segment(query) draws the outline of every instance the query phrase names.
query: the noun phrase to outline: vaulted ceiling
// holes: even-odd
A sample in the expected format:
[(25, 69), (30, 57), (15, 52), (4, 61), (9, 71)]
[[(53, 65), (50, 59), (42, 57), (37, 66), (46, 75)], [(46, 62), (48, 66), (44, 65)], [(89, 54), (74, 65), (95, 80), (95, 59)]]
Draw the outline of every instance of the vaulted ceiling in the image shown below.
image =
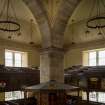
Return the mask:
[[(65, 38), (64, 36), (65, 43), (66, 45), (70, 45), (71, 42), (75, 42), (76, 44), (95, 41), (103, 39), (105, 39), (105, 30), (104, 27), (102, 31), (103, 35), (98, 35), (98, 30), (94, 29), (88, 29), (86, 25), (87, 25), (86, 23), (89, 18), (96, 16), (97, 12), (97, 7), (95, 7), (93, 9), (94, 4), (96, 6), (96, 4), (97, 0), (82, 0), (73, 13), (69, 20), (68, 25), (65, 32)], [(104, 2), (100, 2), (100, 13), (103, 15), (101, 16), (105, 16), (104, 13), (105, 15), (105, 2), (104, 0), (100, 0)], [(87, 34), (86, 31), (88, 30), (91, 32)], [(91, 12), (91, 17), (90, 15)]]
[(50, 22), (50, 24), (54, 25), (53, 24), (55, 19), (60, 5), (62, 1), (63, 0), (42, 0), (43, 4), (48, 16), (48, 18)]
[[(103, 35), (101, 36), (97, 35), (97, 30), (90, 30), (90, 33), (88, 34), (85, 33), (86, 29), (87, 31), (86, 22), (89, 17), (89, 13), (91, 9), (91, 7), (95, 0), (81, 0), (80, 4), (77, 7), (70, 18), (64, 34), (64, 45), (71, 45), (72, 42), (75, 42), (75, 44), (91, 42), (90, 41), (100, 40), (104, 38), (105, 38), (105, 36)], [(33, 15), (29, 9), (24, 3), (22, 0), (12, 0), (16, 13), (17, 16), (21, 25), (21, 36), (13, 36), (12, 39), (8, 39), (8, 33), (3, 33), (5, 32), (0, 31), (0, 38), (3, 39), (7, 40), (14, 41), (22, 43), (27, 43), (28, 45), (31, 40), (31, 38), (30, 23), (31, 23), (30, 20), (33, 19), (33, 25), (32, 23), (33, 28), (33, 32), (32, 41), (34, 41), (35, 45), (41, 45), (42, 41), (42, 36), (39, 30), (38, 24), (37, 23)], [(41, 2), (43, 7), (45, 10), (45, 12), (48, 17), (50, 23), (52, 26), (55, 21), (57, 12), (58, 12), (60, 5), (62, 1), (63, 0), (42, 0)], [(103, 7), (101, 13), (103, 14), (105, 12)], [(2, 8), (2, 3), (1, 3), (0, 4), (0, 11)], [(103, 34), (105, 31), (105, 30), (103, 30)], [(0, 2), (3, 2), (2, 1), (2, 0), (0, 0)], [(93, 16), (95, 15), (93, 12)], [(67, 11), (66, 9), (65, 11)]]
[[(18, 36), (18, 32), (16, 35), (14, 32), (11, 39), (7, 39), (9, 38), (7, 37), (13, 33), (9, 33), (1, 31), (0, 32), (0, 38), (3, 39), (17, 42), (24, 43), (25, 43), (25, 44), (30, 42), (31, 40), (31, 34), (30, 36), (31, 32), (31, 28), (30, 30), (31, 24), (31, 18), (33, 21), (32, 27), (33, 31), (33, 33), (32, 40), (36, 43), (34, 44), (39, 45), (41, 42), (41, 37), (39, 29), (36, 21), (33, 15), (29, 9), (24, 3), (22, 0), (11, 0), (11, 1), (13, 5), (14, 10), (17, 18), (19, 20), (18, 23), (20, 23), (21, 27), (20, 33), (21, 31), (21, 36)], [(0, 0), (0, 14), (1, 12), (1, 11), (3, 7), (3, 0)], [(9, 17), (14, 17), (13, 10), (11, 9), (9, 13), (10, 13)], [(6, 9), (4, 12), (4, 15), (6, 15)], [(7, 3), (7, 0), (4, 0), (4, 2), (6, 1)]]

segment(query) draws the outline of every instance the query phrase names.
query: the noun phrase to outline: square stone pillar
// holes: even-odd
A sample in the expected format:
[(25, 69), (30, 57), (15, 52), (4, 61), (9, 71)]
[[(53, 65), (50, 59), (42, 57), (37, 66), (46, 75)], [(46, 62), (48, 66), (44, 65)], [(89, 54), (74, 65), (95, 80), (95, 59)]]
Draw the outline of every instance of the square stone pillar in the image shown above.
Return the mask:
[(59, 82), (64, 82), (64, 54), (63, 50), (59, 48), (53, 48), (55, 47), (51, 48), (44, 49), (41, 51), (40, 60), (40, 82), (46, 82), (51, 80), (55, 80)]

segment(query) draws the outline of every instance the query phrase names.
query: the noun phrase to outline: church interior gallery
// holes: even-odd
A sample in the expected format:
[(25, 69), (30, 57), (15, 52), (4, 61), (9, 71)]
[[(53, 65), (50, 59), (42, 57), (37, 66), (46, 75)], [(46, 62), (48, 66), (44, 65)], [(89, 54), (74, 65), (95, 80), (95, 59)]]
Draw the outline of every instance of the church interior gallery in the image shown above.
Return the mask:
[(0, 0), (0, 105), (105, 105), (105, 0)]

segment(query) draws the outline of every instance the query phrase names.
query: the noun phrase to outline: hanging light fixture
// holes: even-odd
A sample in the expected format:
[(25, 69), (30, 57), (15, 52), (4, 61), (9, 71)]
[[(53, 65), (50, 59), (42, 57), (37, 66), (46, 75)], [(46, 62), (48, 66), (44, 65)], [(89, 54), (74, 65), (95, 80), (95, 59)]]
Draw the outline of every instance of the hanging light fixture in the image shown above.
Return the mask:
[(91, 32), (88, 30), (86, 30), (85, 33), (88, 34)]
[[(72, 25), (71, 29), (72, 27), (71, 32), (72, 34), (71, 39), (71, 43), (72, 45), (76, 44), (74, 40), (73, 33), (74, 35), (74, 27)], [(74, 19), (71, 20), (72, 24), (74, 23)]]
[(34, 45), (33, 38), (33, 24), (32, 26), (33, 22), (33, 19), (31, 19), (30, 22), (30, 36), (31, 42), (30, 40), (29, 44)]
[[(89, 18), (86, 24), (87, 28), (90, 29), (96, 29), (98, 31), (98, 35), (103, 35), (103, 28), (105, 28), (105, 15), (102, 15), (102, 10), (104, 9), (105, 11), (105, 4), (104, 0), (93, 0), (92, 6), (89, 14)], [(90, 31), (88, 30), (84, 33), (90, 33)]]
[(13, 1), (15, 0), (0, 0), (1, 5), (0, 18), (0, 31), (7, 32), (8, 33), (8, 37), (10, 40), (12, 36), (10, 35), (14, 35), (17, 34), (15, 35), (20, 36), (21, 35), (20, 30), (20, 25), (18, 21), (15, 9), (14, 2)]

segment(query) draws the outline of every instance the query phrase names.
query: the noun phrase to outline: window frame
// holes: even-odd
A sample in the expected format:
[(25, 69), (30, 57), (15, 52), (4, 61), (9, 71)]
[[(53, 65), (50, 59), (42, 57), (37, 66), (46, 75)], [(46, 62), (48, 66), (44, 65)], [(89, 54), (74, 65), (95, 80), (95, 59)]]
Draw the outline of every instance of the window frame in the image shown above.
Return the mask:
[(88, 65), (91, 66), (90, 64), (89, 53), (94, 52), (96, 52), (96, 60), (95, 58), (96, 62), (96, 67), (97, 65), (97, 52), (95, 51), (91, 51), (89, 52), (88, 53)]
[[(13, 91), (5, 92), (5, 101), (9, 101), (13, 100), (24, 99), (25, 98), (24, 91), (18, 91), (20, 90), (16, 91)], [(18, 98), (15, 96), (18, 95)], [(11, 96), (11, 97), (10, 98), (10, 96)]]
[(24, 52), (13, 52), (13, 64), (14, 62), (13, 66), (16, 67), (17, 67), (15, 63), (16, 63), (16, 59), (15, 55), (16, 53), (20, 53), (21, 55), (21, 61), (20, 59), (21, 65), (18, 67), (22, 67), (22, 53)]
[[(6, 64), (6, 52), (11, 52), (12, 54), (12, 66), (8, 66), (9, 67), (28, 67), (28, 58), (27, 60), (28, 56), (27, 52), (18, 51), (5, 49), (5, 59), (4, 57), (5, 61), (5, 66), (7, 66)], [(20, 66), (16, 66), (15, 63), (16, 62), (15, 59), (16, 58), (15, 55), (17, 53), (21, 54), (21, 62), (20, 60), (21, 64)], [(23, 54), (26, 55), (26, 59), (27, 59), (25, 66), (22, 64), (24, 64), (23, 61), (23, 57), (24, 59)]]
[[(105, 100), (104, 100), (105, 99), (105, 92), (102, 92), (102, 91), (91, 91), (91, 92), (89, 92), (89, 96), (87, 95), (87, 92), (86, 91), (84, 91), (86, 93), (86, 95), (85, 94), (82, 94), (81, 98), (82, 97), (82, 100), (85, 100), (85, 101), (89, 99), (90, 102), (97, 102), (97, 103), (102, 103), (105, 104)], [(90, 96), (95, 93), (96, 95), (95, 98), (93, 98)], [(99, 96), (102, 94), (103, 94), (104, 97), (101, 100)], [(95, 100), (92, 100), (92, 99), (95, 99)], [(90, 95), (91, 94), (91, 95)], [(87, 96), (88, 96), (88, 97)], [(85, 97), (86, 97), (86, 98)], [(87, 98), (87, 99), (86, 99)]]
[[(105, 66), (105, 64), (101, 65), (99, 65), (99, 58), (100, 60), (99, 55), (99, 51), (105, 51), (105, 48), (100, 48), (102, 49), (97, 49), (85, 51), (83, 51), (83, 65), (86, 66), (92, 66), (88, 63), (90, 62), (89, 59), (90, 61), (89, 57), (89, 53), (92, 52), (96, 52), (96, 66)], [(86, 60), (85, 56), (87, 56), (87, 61), (84, 60)]]

